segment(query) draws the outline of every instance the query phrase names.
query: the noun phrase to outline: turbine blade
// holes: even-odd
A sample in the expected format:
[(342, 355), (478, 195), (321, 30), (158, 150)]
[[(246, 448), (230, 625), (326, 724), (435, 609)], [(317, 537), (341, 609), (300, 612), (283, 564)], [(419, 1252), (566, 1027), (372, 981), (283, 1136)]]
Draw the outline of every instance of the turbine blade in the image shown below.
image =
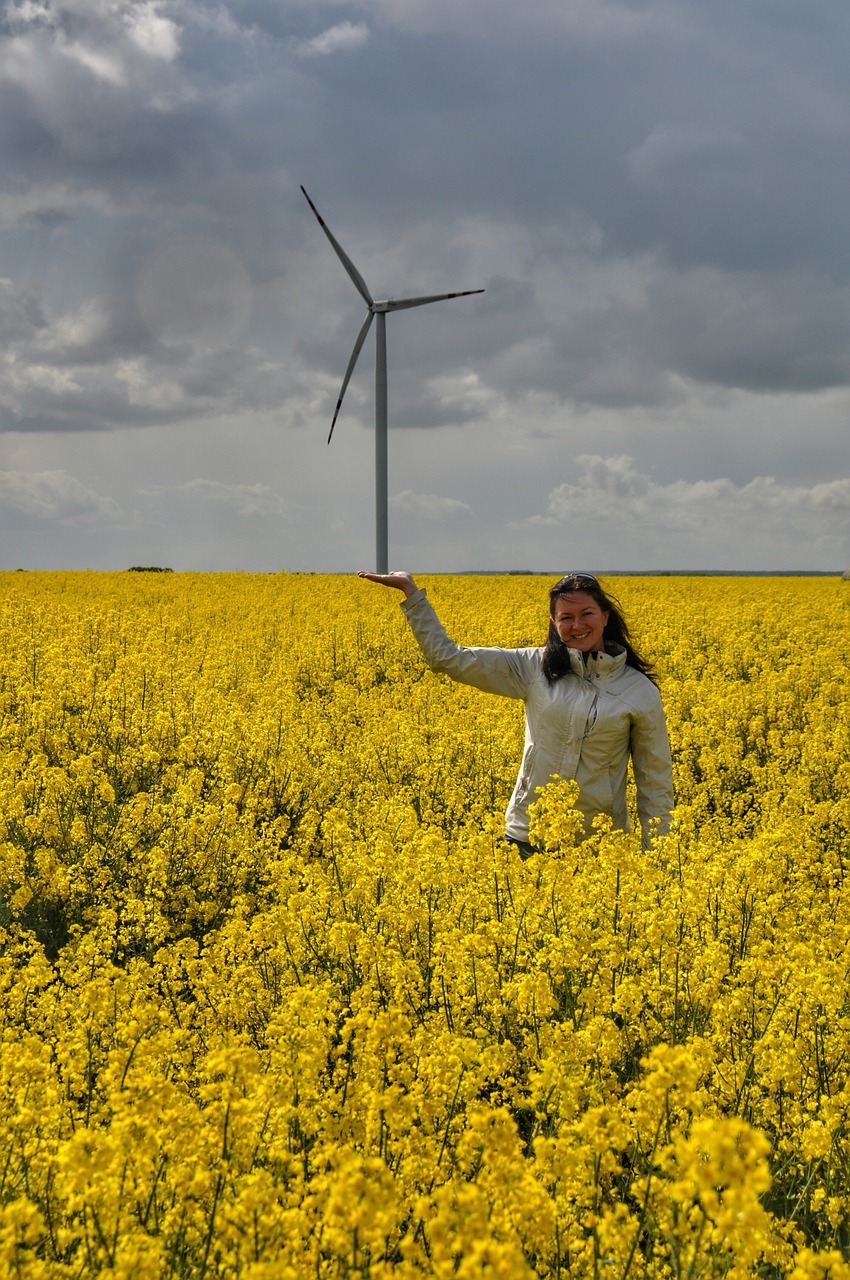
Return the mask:
[(370, 307), (373, 301), (368, 288), (363, 278), (325, 223), (302, 184), (301, 189), (322, 228), (353, 282), (363, 298)]
[(329, 444), (332, 436), (346, 390), (373, 319), (373, 313), (370, 309), (358, 335), (343, 381), (336, 406), (327, 442)]
[(448, 300), (483, 293), (485, 289), (477, 289), (429, 296), (398, 300), (392, 300), (379, 304), (382, 310), (392, 311), (414, 307), (442, 300)]

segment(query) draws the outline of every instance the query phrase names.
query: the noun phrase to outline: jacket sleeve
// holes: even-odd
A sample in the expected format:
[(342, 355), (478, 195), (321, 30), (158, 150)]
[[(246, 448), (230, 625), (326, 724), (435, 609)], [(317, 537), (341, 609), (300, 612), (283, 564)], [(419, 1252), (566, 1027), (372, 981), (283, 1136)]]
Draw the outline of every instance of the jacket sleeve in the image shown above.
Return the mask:
[(667, 727), (660, 696), (654, 688), (652, 703), (635, 715), (632, 723), (630, 749), (637, 793), (637, 804), (644, 846), (649, 846), (651, 835), (650, 824), (652, 819), (659, 819), (659, 832), (663, 834), (669, 829), (674, 800), (671, 757)]
[(526, 697), (534, 673), (530, 650), (494, 648), (462, 647), (450, 639), (427, 598), (424, 589), (420, 588), (401, 603), (407, 620), (431, 671), (445, 674), (455, 681), (473, 686), (485, 692), (521, 699)]

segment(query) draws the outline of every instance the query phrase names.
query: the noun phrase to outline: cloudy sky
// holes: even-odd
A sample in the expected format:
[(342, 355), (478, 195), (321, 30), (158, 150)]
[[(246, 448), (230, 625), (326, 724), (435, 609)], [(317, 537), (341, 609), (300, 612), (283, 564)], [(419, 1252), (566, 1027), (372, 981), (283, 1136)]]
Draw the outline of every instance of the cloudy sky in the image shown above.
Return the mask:
[(200, 570), (349, 571), (374, 563), (374, 340), (369, 334), (330, 447), (325, 438), (364, 306), (300, 193), (302, 183), (378, 298), (484, 287), (484, 294), (389, 316), (390, 564), (414, 570), (525, 569), (842, 569), (850, 564), (850, 5), (841, 0), (269, 0), (7, 0), (0, 17), (0, 568), (118, 569), (141, 563)]

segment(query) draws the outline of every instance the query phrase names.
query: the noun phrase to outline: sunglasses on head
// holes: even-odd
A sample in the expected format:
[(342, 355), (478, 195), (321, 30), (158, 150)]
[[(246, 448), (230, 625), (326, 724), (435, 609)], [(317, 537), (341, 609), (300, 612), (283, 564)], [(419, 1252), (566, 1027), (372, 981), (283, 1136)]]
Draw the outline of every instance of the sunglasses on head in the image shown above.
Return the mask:
[(592, 575), (584, 573), (571, 573), (564, 576), (551, 590), (554, 592), (561, 590), (565, 591), (574, 590), (590, 587), (601, 589), (598, 580)]

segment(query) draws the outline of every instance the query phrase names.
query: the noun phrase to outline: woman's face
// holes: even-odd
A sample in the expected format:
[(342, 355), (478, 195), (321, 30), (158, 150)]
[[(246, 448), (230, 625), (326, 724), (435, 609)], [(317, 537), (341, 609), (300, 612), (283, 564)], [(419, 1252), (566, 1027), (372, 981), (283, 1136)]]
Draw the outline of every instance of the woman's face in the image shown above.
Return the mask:
[(601, 608), (590, 592), (576, 591), (557, 597), (552, 618), (560, 639), (569, 647), (584, 653), (594, 652), (603, 648), (603, 633), (609, 614)]

